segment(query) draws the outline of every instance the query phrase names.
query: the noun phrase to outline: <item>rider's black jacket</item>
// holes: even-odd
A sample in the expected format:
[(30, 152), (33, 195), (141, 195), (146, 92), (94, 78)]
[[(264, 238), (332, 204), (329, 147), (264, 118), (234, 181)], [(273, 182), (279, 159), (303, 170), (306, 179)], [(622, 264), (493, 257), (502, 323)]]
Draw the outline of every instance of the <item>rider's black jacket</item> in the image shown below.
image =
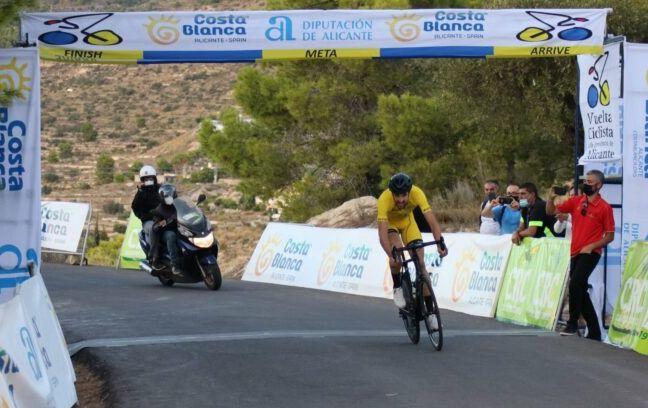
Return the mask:
[(153, 214), (150, 212), (160, 205), (161, 201), (158, 194), (159, 185), (157, 184), (151, 186), (144, 186), (138, 187), (138, 190), (133, 200), (131, 207), (134, 213), (143, 223), (146, 221), (153, 220)]
[(177, 214), (176, 209), (174, 205), (167, 205), (164, 203), (160, 203), (151, 213), (155, 221), (166, 220), (166, 225), (158, 230), (160, 231), (169, 230), (175, 230), (177, 226)]

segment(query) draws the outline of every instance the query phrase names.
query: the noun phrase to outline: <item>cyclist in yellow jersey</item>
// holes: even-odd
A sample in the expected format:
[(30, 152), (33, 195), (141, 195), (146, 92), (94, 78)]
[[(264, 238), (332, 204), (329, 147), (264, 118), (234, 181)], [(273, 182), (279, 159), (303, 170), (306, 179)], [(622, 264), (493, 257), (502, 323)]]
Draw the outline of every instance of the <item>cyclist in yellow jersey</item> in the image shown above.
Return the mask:
[[(421, 210), (432, 231), (435, 240), (442, 243), (436, 246), (440, 256), (443, 257), (447, 255), (447, 248), (443, 243), (440, 227), (423, 191), (412, 183), (412, 179), (404, 173), (397, 173), (389, 179), (388, 188), (380, 196), (377, 203), (378, 213), (378, 230), (380, 243), (388, 257), (393, 281), (394, 292), (394, 302), (398, 308), (405, 308), (405, 300), (402, 293), (400, 277), (400, 264), (392, 255), (392, 248), (409, 244), (413, 241), (421, 240), (422, 236), (414, 218), (413, 210), (418, 206)], [(417, 250), (422, 269), (425, 269), (423, 247)], [(429, 293), (423, 293), (426, 300), (431, 299)]]

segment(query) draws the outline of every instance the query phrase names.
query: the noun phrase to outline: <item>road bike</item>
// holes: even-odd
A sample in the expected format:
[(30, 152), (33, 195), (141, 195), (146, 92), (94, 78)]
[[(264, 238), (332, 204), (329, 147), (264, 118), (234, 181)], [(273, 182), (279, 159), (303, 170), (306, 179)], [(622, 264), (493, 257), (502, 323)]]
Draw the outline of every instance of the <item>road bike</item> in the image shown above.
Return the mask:
[[(406, 305), (399, 313), (404, 323), (408, 335), (413, 344), (418, 344), (420, 337), (420, 320), (424, 321), (430, 341), (436, 350), (441, 350), (443, 343), (443, 333), (439, 307), (431, 285), (429, 275), (426, 269), (421, 267), (416, 250), (430, 245), (444, 245), (443, 241), (435, 241), (425, 242), (417, 240), (404, 247), (399, 248), (393, 247), (392, 255), (401, 265), (401, 285)], [(413, 282), (408, 267), (409, 262), (413, 264), (417, 273)], [(429, 292), (431, 299), (429, 308), (425, 301), (424, 292)], [(433, 328), (427, 318), (432, 315), (436, 322), (437, 328)], [(406, 260), (404, 254), (407, 250), (411, 258)]]

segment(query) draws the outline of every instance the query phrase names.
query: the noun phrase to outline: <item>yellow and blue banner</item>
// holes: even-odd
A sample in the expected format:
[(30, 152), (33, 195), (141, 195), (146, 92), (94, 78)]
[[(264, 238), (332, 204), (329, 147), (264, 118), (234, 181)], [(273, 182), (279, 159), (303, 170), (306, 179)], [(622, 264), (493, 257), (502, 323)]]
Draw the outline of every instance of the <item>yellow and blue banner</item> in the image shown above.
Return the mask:
[(97, 63), (140, 63), (253, 62), (259, 60), (366, 58), (440, 58), (539, 57), (572, 56), (580, 54), (602, 54), (608, 9), (515, 9), (499, 10), (477, 9), (416, 9), (412, 10), (314, 10), (258, 11), (144, 12), (122, 13), (103, 12), (27, 13), (21, 15), (21, 32), (24, 40), (37, 43), (43, 59), (68, 62)]

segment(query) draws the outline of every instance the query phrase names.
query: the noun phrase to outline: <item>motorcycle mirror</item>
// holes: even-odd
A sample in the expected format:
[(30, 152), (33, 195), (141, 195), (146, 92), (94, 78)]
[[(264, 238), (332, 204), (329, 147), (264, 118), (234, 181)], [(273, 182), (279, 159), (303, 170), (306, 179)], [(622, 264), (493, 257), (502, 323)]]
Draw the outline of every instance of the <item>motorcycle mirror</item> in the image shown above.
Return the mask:
[(198, 196), (197, 203), (195, 204), (199, 204), (205, 201), (206, 200), (206, 196), (205, 194), (201, 194)]

